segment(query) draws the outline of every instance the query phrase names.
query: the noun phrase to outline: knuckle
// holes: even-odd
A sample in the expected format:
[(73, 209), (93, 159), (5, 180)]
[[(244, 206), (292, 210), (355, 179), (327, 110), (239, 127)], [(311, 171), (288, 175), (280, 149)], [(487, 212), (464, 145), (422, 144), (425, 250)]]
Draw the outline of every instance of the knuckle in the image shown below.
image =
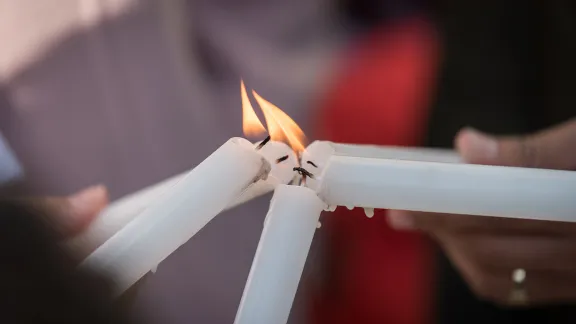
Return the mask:
[(539, 157), (539, 146), (536, 139), (530, 135), (523, 135), (521, 136), (517, 136), (504, 139), (499, 143), (499, 153), (500, 161), (503, 165), (532, 168), (530, 167), (536, 167), (540, 164)]
[(531, 168), (536, 168), (540, 166), (539, 155), (540, 157), (539, 147), (533, 139), (529, 136), (525, 136), (521, 141), (521, 154), (522, 160), (524, 165), (521, 166)]

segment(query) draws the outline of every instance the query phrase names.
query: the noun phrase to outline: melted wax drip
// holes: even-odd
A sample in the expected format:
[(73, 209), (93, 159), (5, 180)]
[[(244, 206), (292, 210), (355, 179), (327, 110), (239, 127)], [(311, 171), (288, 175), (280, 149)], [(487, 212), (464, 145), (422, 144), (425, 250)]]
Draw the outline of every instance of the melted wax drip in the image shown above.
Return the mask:
[(372, 218), (374, 215), (374, 209), (372, 208), (364, 208), (364, 211), (366, 215), (368, 218)]

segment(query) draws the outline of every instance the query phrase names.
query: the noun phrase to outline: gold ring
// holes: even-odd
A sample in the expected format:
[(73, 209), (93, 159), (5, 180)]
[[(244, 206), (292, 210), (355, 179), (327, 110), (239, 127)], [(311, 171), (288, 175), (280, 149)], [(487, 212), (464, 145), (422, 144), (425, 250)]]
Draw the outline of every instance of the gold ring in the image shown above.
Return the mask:
[(526, 271), (520, 268), (513, 270), (512, 275), (513, 287), (510, 293), (509, 299), (509, 303), (513, 306), (526, 306), (529, 300), (527, 291), (525, 287), (526, 275)]

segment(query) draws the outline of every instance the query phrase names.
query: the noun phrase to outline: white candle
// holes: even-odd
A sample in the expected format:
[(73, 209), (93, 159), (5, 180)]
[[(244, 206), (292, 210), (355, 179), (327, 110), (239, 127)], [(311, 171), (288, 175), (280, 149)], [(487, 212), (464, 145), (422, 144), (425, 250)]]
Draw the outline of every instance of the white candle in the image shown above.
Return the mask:
[[(317, 191), (321, 199), (331, 206), (347, 206), (475, 215), (562, 221), (576, 221), (576, 200), (574, 196), (576, 189), (576, 172), (463, 164), (458, 162), (456, 155), (442, 151), (393, 148), (393, 149), (368, 146), (340, 145), (328, 142), (314, 142), (307, 149), (303, 156), (303, 164), (317, 179), (307, 179), (306, 185)], [(317, 168), (307, 162), (312, 161)]]
[(316, 230), (320, 215), (325, 205), (317, 196), (315, 192), (307, 188), (299, 186), (281, 185), (276, 188), (252, 265), (247, 282), (235, 320), (234, 324), (285, 324), (288, 318), (314, 234)]
[(100, 270), (110, 275), (115, 281), (118, 295), (123, 292), (187, 241), (227, 206), (236, 199), (252, 184), (261, 179), (266, 179), (271, 169), (271, 165), (262, 154), (256, 151), (251, 143), (241, 138), (234, 138), (227, 142), (175, 184), (164, 194), (152, 203), (142, 212), (91, 254), (80, 266)]
[[(189, 171), (187, 171), (122, 198), (113, 203), (100, 213), (86, 231), (69, 241), (67, 245), (77, 251), (86, 254), (92, 252), (137, 217), (149, 205), (185, 178)], [(292, 181), (294, 175), (293, 168), (298, 165), (297, 159), (292, 149), (284, 143), (270, 141), (257, 152), (263, 155), (272, 167), (267, 179), (256, 182), (251, 185), (236, 199), (225, 208), (229, 209), (271, 191), (279, 184), (287, 184)], [(289, 157), (280, 163), (276, 163), (277, 159), (287, 155)]]

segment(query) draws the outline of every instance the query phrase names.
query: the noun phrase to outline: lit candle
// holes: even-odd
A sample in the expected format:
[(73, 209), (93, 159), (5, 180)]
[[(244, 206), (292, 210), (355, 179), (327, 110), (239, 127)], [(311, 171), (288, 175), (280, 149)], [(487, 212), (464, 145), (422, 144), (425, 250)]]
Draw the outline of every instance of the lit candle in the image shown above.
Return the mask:
[(292, 305), (320, 215), (325, 205), (317, 196), (315, 192), (305, 187), (289, 185), (281, 185), (276, 188), (269, 211), (264, 222), (264, 228), (257, 249), (234, 323), (239, 324), (284, 324), (288, 319)]
[(424, 149), (408, 149), (353, 145), (345, 145), (326, 142), (313, 142), (307, 149), (302, 158), (302, 164), (314, 177), (307, 180), (306, 185), (316, 191), (321, 199), (331, 206), (337, 206), (392, 209), (430, 212), (562, 221), (576, 221), (576, 200), (572, 198), (576, 190), (576, 172), (509, 167), (478, 165), (459, 163), (459, 159), (454, 153)]
[[(68, 246), (84, 254), (92, 252), (137, 217), (142, 211), (163, 194), (178, 184), (189, 172), (185, 172), (122, 198), (108, 206), (94, 221), (87, 230), (68, 242)], [(293, 168), (298, 165), (297, 159), (291, 148), (285, 144), (280, 142), (271, 141), (261, 147), (258, 151), (271, 164), (271, 170), (266, 179), (258, 181), (252, 184), (224, 209), (230, 209), (247, 201), (271, 191), (279, 184), (288, 184), (294, 177)]]
[(80, 266), (95, 269), (111, 275), (115, 281), (118, 294), (122, 293), (192, 237), (214, 217), (234, 201), (254, 183), (267, 179), (271, 169), (271, 165), (262, 154), (255, 150), (253, 144), (242, 138), (234, 138), (227, 142), (175, 184), (164, 194), (148, 206), (136, 217), (94, 251)]

